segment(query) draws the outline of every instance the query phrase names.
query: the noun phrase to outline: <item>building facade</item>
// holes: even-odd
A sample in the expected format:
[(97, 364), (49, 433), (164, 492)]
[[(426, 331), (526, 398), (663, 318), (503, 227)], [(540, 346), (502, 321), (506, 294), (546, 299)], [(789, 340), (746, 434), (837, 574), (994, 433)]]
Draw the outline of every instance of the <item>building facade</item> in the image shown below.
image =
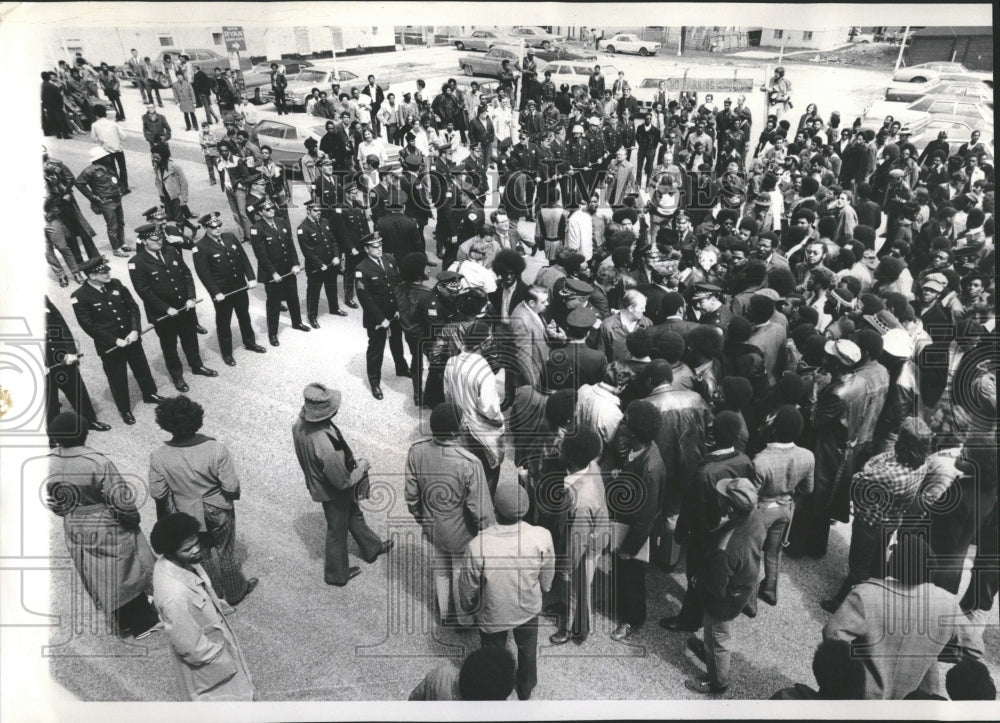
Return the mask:
[(958, 62), (973, 70), (993, 71), (993, 37), (992, 28), (977, 26), (943, 26), (941, 27), (926, 27), (913, 31), (905, 56), (907, 65), (917, 65), (922, 63), (938, 61)]

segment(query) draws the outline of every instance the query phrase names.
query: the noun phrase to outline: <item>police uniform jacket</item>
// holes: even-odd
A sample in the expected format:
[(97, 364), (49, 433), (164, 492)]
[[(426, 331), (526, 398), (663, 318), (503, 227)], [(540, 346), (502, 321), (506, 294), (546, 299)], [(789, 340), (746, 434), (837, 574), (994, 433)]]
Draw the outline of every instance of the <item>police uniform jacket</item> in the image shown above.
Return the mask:
[(511, 156), (510, 165), (512, 169), (522, 170), (533, 175), (538, 175), (539, 163), (539, 152), (537, 147), (522, 140), (511, 149)]
[(253, 193), (247, 194), (246, 207), (247, 215), (252, 225), (262, 221), (261, 209), (267, 198), (266, 194), (260, 195)]
[(63, 361), (66, 354), (78, 354), (78, 348), (70, 330), (63, 316), (57, 307), (46, 296), (46, 366), (52, 366)]
[(178, 225), (174, 223), (167, 223), (162, 226), (161, 229), (165, 241), (173, 246), (181, 249), (190, 250), (195, 249), (195, 240), (186, 236)]
[(394, 259), (391, 254), (384, 253), (381, 259), (381, 266), (366, 254), (362, 260), (357, 264), (355, 272), (357, 296), (363, 308), (363, 323), (366, 329), (373, 329), (387, 319), (391, 320), (397, 312), (397, 300), (396, 291), (400, 282), (399, 273)]
[(299, 265), (299, 259), (293, 243), (291, 230), (287, 222), (281, 218), (275, 218), (273, 227), (266, 221), (262, 221), (254, 225), (251, 231), (251, 243), (258, 262), (258, 278), (266, 283), (271, 281), (274, 273), (281, 275), (289, 273), (293, 266)]
[(151, 322), (167, 314), (167, 308), (181, 309), (187, 300), (195, 298), (196, 292), (192, 275), (180, 251), (165, 244), (161, 249), (162, 261), (156, 258), (155, 254), (144, 247), (129, 261), (128, 266), (133, 288), (142, 300), (147, 317)]
[(124, 338), (132, 331), (141, 332), (141, 312), (130, 291), (118, 279), (111, 279), (101, 291), (89, 283), (85, 283), (71, 294), (73, 309), (78, 322), (83, 331), (94, 340), (96, 350), (99, 354), (115, 346), (116, 339)]
[(418, 225), (413, 219), (396, 212), (391, 212), (382, 216), (376, 224), (376, 230), (381, 235), (386, 253), (400, 257), (408, 253), (422, 251), (423, 243)]
[(228, 293), (244, 287), (247, 281), (255, 278), (253, 267), (242, 245), (234, 235), (228, 232), (223, 232), (219, 240), (214, 240), (206, 234), (198, 240), (193, 258), (196, 273), (211, 297), (219, 293)]
[(316, 222), (306, 217), (297, 229), (298, 242), (304, 258), (307, 272), (313, 272), (321, 269), (322, 265), (330, 265), (334, 259), (341, 257), (341, 250), (326, 219), (321, 218)]
[(589, 141), (585, 138), (576, 139), (575, 137), (568, 142), (566, 149), (566, 157), (570, 164), (574, 168), (583, 168), (589, 165), (591, 153)]
[(589, 153), (590, 163), (599, 163), (606, 155), (605, 151), (603, 130), (599, 129), (589, 131), (586, 137), (589, 144)]
[(359, 208), (347, 207), (349, 208), (335, 208), (330, 215), (330, 226), (341, 250), (346, 254), (356, 251), (361, 254), (365, 251), (360, 241), (371, 232), (364, 210)]

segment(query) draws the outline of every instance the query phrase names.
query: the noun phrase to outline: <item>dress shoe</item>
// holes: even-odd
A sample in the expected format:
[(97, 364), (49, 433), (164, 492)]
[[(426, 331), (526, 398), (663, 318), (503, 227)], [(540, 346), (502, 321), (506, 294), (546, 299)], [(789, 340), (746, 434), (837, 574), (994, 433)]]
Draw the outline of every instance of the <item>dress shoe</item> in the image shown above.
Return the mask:
[(113, 251), (113, 255), (117, 257), (124, 258), (128, 258), (129, 254), (125, 251), (120, 248)]
[(123, 422), (127, 425), (134, 425), (136, 421), (134, 416), (131, 412), (127, 412), (122, 414)]
[(107, 431), (111, 429), (110, 425), (98, 421), (94, 421), (89, 423), (88, 428), (92, 431)]
[(266, 348), (258, 344), (254, 343), (255, 344), (246, 345), (245, 348), (250, 351), (257, 353), (266, 353)]
[(379, 551), (376, 556), (376, 560), (380, 556), (387, 554), (394, 548), (395, 544), (395, 539), (390, 539), (385, 541), (384, 541)]
[(173, 380), (173, 383), (178, 392), (184, 393), (189, 391), (189, 387), (183, 378), (178, 378)]
[(751, 603), (746, 604), (742, 610), (742, 614), (749, 618), (753, 619), (757, 616), (757, 612), (756, 605)]
[(573, 638), (569, 631), (565, 630), (560, 630), (549, 637), (549, 640), (552, 645), (558, 646), (569, 642)]
[(69, 283), (69, 279), (67, 277), (63, 277), (59, 279), (59, 287), (64, 288), (68, 287)]
[(231, 366), (235, 366), (236, 364), (235, 359), (231, 356), (222, 356), (223, 360), (226, 365)]
[(343, 317), (344, 317), (348, 316), (347, 312), (344, 311), (338, 308), (338, 309), (333, 310), (329, 313), (332, 315)]
[(384, 399), (384, 395), (379, 385), (373, 385), (371, 389), (372, 394), (375, 399), (380, 400)]
[(320, 327), (316, 316), (310, 316), (308, 319), (310, 326), (314, 329), (319, 329)]
[(397, 369), (395, 373), (397, 377), (411, 378), (412, 375), (410, 370), (408, 369), (401, 370)]
[(611, 635), (611, 639), (617, 641), (623, 641), (632, 636), (636, 632), (629, 623), (625, 623), (616, 627), (616, 628)]
[(166, 397), (153, 393), (155, 394), (151, 394), (143, 396), (143, 402), (147, 404), (157, 404), (164, 401)]
[(840, 605), (840, 601), (832, 598), (828, 599), (820, 600), (820, 607), (827, 612), (831, 614), (835, 614), (838, 609)]
[(255, 589), (259, 582), (259, 578), (253, 577), (248, 580), (246, 587), (242, 595), (236, 599), (228, 603), (232, 606), (236, 606), (241, 602)]
[(127, 253), (130, 253), (134, 251), (134, 247), (130, 246), (126, 244), (121, 245), (118, 249)]
[(279, 343), (278, 338), (276, 334), (270, 334), (269, 337), (269, 342), (271, 346), (275, 346), (275, 347), (279, 346)]
[(678, 616), (675, 615), (662, 618), (659, 621), (659, 626), (669, 631), (676, 632), (693, 632), (699, 628), (684, 627), (680, 622)]
[(704, 663), (707, 659), (707, 653), (704, 641), (701, 639), (691, 635), (686, 642), (686, 646), (698, 659)]
[(294, 329), (305, 332), (309, 332), (312, 330), (308, 326), (300, 322), (300, 323), (292, 325)]
[(218, 372), (203, 365), (192, 369), (192, 374), (208, 377), (218, 377)]
[(208, 333), (208, 332), (209, 331), (199, 324), (196, 325), (196, 330), (198, 334), (202, 334), (204, 335)]
[(359, 308), (357, 303), (353, 300), (345, 300), (345, 305), (350, 308), (355, 309)]
[(346, 586), (347, 582), (361, 574), (361, 568), (356, 566), (350, 566), (348, 580), (342, 583), (340, 583), (325, 581), (330, 585), (341, 587)]
[(777, 596), (776, 591), (771, 591), (764, 588), (762, 583), (758, 590), (758, 599), (772, 606), (776, 606), (777, 600)]
[(694, 692), (702, 694), (720, 694), (726, 691), (729, 686), (724, 686), (720, 687), (713, 684), (705, 677), (699, 677), (685, 680), (684, 684), (686, 688)]

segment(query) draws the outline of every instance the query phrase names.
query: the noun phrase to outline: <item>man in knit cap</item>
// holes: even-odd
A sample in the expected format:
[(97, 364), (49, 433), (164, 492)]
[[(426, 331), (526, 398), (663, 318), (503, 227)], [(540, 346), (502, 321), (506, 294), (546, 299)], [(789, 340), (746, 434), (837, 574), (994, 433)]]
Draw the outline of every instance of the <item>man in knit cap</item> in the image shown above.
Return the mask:
[(494, 501), (496, 524), (484, 529), (469, 543), (461, 565), (459, 592), (463, 610), (475, 616), (482, 647), (506, 648), (508, 631), (512, 631), (518, 653), (515, 689), (520, 700), (528, 700), (537, 682), (538, 616), (542, 610), (543, 594), (550, 590), (555, 574), (555, 556), (551, 535), (546, 529), (529, 524), (522, 519), (528, 511), (529, 495), (519, 483), (508, 481), (498, 488)]
[(435, 558), (432, 567), (439, 612), (443, 624), (450, 622), (450, 608), (454, 609), (454, 619), (459, 625), (471, 625), (470, 617), (463, 614), (459, 603), (458, 588), (461, 559), (469, 543), (479, 531), (486, 528), (494, 521), (493, 508), (482, 464), (478, 458), (460, 444), (458, 412), (454, 405), (445, 402), (436, 406), (429, 417), (433, 439), (416, 442), (409, 449), (405, 471), (405, 499), (410, 513), (421, 526), (425, 537), (432, 546)]

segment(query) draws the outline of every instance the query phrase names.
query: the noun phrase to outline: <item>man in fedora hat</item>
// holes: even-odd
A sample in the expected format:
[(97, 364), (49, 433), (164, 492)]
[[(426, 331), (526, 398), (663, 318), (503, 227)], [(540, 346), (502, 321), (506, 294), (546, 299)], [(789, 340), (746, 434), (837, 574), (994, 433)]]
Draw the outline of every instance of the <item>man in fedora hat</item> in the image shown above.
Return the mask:
[(720, 498), (722, 517), (719, 524), (711, 533), (704, 569), (699, 583), (705, 608), (703, 620), (705, 644), (692, 636), (687, 646), (706, 663), (707, 673), (685, 681), (685, 687), (700, 694), (716, 694), (724, 692), (729, 686), (731, 651), (727, 646), (733, 623), (757, 588), (760, 564), (766, 531), (757, 505), (758, 499), (756, 486), (750, 479), (741, 477), (719, 479), (714, 486)]
[(341, 404), (341, 392), (319, 383), (311, 383), (304, 388), (304, 402), (299, 416), (292, 428), (293, 441), (297, 457), (305, 477), (307, 487), (313, 500), (322, 504), (327, 523), (324, 581), (328, 584), (343, 587), (362, 570), (357, 566), (349, 566), (347, 543), (348, 531), (353, 536), (363, 559), (370, 564), (393, 548), (394, 540), (381, 540), (369, 527), (358, 504), (358, 498), (363, 488), (357, 486), (366, 476), (371, 464), (364, 458), (356, 459), (339, 429), (332, 421)]
[(224, 362), (230, 366), (236, 365), (232, 353), (231, 319), (235, 311), (245, 349), (258, 353), (265, 353), (265, 348), (257, 343), (250, 316), (248, 290), (257, 285), (252, 265), (243, 246), (234, 234), (222, 231), (221, 213), (212, 212), (199, 217), (199, 222), (205, 230), (205, 235), (198, 240), (193, 258), (195, 270), (210, 296), (216, 311), (216, 328), (220, 351)]

